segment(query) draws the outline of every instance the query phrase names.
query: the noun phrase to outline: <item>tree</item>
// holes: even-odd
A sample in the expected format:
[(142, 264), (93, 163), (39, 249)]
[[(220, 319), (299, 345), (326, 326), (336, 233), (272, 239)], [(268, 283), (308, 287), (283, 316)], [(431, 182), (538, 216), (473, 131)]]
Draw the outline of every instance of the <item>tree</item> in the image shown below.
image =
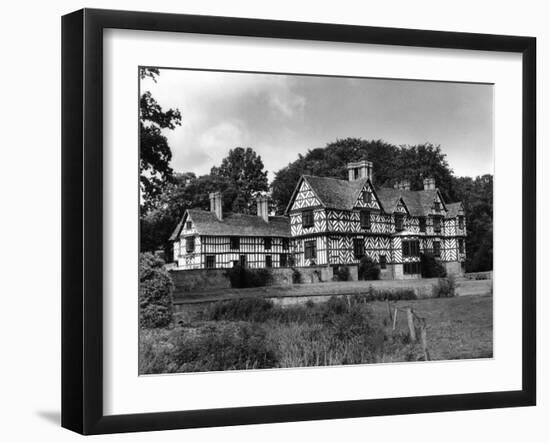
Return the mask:
[(453, 197), (452, 182), (452, 172), (439, 146), (428, 144), (398, 147), (380, 140), (373, 140), (369, 141), (357, 138), (345, 138), (328, 144), (323, 148), (310, 149), (305, 156), (299, 155), (296, 161), (276, 172), (272, 185), (273, 197), (277, 205), (277, 212), (282, 214), (289, 201), (300, 176), (304, 174), (347, 179), (347, 163), (362, 160), (369, 160), (374, 164), (373, 179), (376, 187), (391, 186), (399, 180), (408, 179), (411, 183), (411, 189), (418, 190), (423, 188), (423, 178), (433, 177), (444, 197), (448, 199)]
[[(168, 142), (162, 131), (168, 129), (173, 130), (177, 126), (181, 125), (181, 115), (179, 110), (175, 109), (164, 111), (152, 96), (150, 91), (146, 91), (141, 95), (139, 104), (140, 110), (140, 188), (143, 200), (143, 208), (145, 212), (153, 208), (163, 188), (172, 180), (173, 172), (170, 163), (172, 155)], [(140, 73), (140, 79), (150, 78), (155, 81), (160, 72), (157, 68), (141, 68)]]
[(267, 170), (265, 171), (263, 162), (260, 156), (251, 148), (236, 147), (230, 150), (228, 156), (223, 159), (220, 166), (211, 168), (211, 176), (218, 177), (226, 180), (226, 189), (224, 190), (229, 195), (224, 195), (224, 199), (231, 202), (231, 210), (235, 212), (249, 213), (254, 209), (255, 205), (254, 195), (258, 192), (268, 190)]
[(288, 203), (301, 175), (312, 175), (347, 179), (348, 175), (346, 165), (350, 162), (366, 159), (375, 163), (374, 174), (377, 185), (386, 185), (396, 174), (395, 158), (399, 152), (398, 148), (381, 140), (375, 140), (369, 141), (357, 138), (345, 138), (328, 144), (323, 148), (316, 148), (308, 151), (305, 156), (299, 154), (298, 159), (275, 173), (275, 178), (272, 184), (272, 196), (274, 200), (279, 214), (283, 213)]
[(474, 178), (468, 177), (459, 177), (453, 179), (453, 189), (458, 200), (462, 201), (464, 205), (466, 214), (466, 226), (468, 233), (466, 240), (466, 251), (467, 255), (466, 268), (468, 272), (477, 272), (493, 270), (493, 176), (488, 174)]

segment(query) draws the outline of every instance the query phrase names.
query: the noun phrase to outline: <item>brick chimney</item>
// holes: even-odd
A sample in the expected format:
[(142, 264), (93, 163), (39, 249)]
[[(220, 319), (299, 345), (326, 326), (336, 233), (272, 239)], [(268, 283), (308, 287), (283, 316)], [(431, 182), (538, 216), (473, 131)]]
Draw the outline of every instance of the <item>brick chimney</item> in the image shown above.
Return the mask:
[(259, 195), (256, 200), (257, 204), (257, 213), (258, 217), (261, 217), (265, 222), (269, 222), (268, 207), (268, 197), (266, 196)]
[(222, 196), (221, 192), (215, 192), (209, 194), (210, 202), (210, 211), (213, 212), (220, 221), (223, 220), (222, 203)]
[(433, 178), (425, 178), (423, 181), (423, 186), (424, 190), (435, 190), (436, 188), (435, 183), (435, 179)]
[(401, 181), (396, 183), (393, 185), (394, 189), (405, 190), (410, 190), (410, 181), (408, 180), (401, 180)]
[(368, 178), (372, 183), (373, 175), (373, 165), (371, 161), (361, 160), (363, 161), (348, 163), (347, 167), (348, 171), (348, 180), (351, 181)]

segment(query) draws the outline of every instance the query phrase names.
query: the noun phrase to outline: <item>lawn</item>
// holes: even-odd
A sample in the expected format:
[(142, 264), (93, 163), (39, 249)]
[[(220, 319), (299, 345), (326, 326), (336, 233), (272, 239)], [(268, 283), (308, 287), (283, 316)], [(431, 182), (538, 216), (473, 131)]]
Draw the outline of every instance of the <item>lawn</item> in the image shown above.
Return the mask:
[[(427, 342), (431, 360), (438, 360), (492, 357), (492, 295), (414, 300), (403, 300), (389, 303), (381, 301), (367, 302), (357, 296), (330, 298), (328, 302), (312, 303), (282, 307), (262, 298), (252, 298), (205, 304), (199, 309), (177, 315), (173, 326), (168, 328), (140, 330), (140, 374), (230, 370), (398, 362), (424, 360), (423, 348), (410, 340), (404, 308), (411, 307), (419, 318), (426, 319)], [(388, 313), (388, 306), (393, 313), (396, 306), (398, 313), (395, 329)]]

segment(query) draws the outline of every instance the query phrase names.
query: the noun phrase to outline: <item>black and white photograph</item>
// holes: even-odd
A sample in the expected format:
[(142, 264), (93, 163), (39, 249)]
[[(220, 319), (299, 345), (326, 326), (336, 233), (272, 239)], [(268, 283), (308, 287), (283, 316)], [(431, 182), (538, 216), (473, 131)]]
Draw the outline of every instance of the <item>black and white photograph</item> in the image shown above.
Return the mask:
[(310, 367), (493, 358), (493, 84), (198, 70), (155, 67), (139, 67), (140, 176), (139, 339), (139, 374), (152, 374)]

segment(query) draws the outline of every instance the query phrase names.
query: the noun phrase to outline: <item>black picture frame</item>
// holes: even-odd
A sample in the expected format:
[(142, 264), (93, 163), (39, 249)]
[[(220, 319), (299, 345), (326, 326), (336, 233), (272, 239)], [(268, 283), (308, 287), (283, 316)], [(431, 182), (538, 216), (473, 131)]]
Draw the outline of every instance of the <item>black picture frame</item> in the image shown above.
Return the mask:
[[(83, 9), (64, 16), (62, 20), (62, 426), (83, 434), (95, 434), (326, 419), (525, 406), (536, 404), (536, 38), (525, 37), (370, 27), (191, 15)], [(510, 52), (522, 54), (523, 79), (522, 116), (522, 196), (523, 246), (522, 269), (522, 390), (493, 392), (299, 404), (291, 404), (107, 416), (103, 412), (103, 345), (102, 341), (103, 311), (102, 287), (103, 243), (102, 122), (103, 30), (109, 28), (291, 39)]]

